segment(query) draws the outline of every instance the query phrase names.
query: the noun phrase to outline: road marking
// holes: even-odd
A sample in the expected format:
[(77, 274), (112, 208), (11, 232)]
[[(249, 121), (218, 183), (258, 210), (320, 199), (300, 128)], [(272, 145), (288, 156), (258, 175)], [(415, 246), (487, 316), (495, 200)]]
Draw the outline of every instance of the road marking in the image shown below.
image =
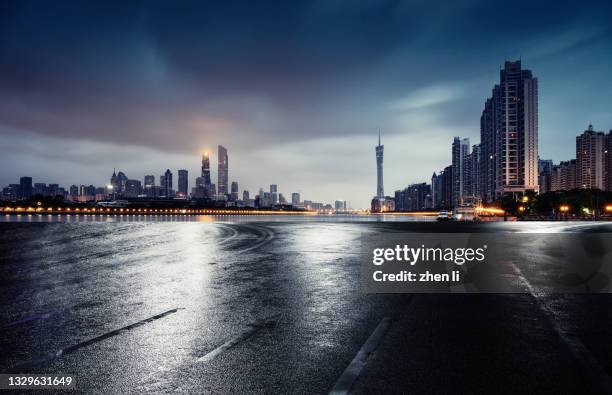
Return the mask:
[(178, 311), (180, 308), (175, 308), (131, 324), (79, 343), (62, 349), (37, 359), (15, 365), (11, 370), (11, 372), (16, 372), (21, 370), (28, 369), (41, 364), (49, 362), (60, 357), (74, 352), (89, 345), (93, 344), (118, 335), (122, 333), (136, 328), (174, 313)]
[(246, 340), (262, 329), (274, 326), (275, 328), (281, 316), (282, 315), (278, 314), (267, 319), (253, 324), (249, 324), (250, 328), (244, 331), (237, 336), (228, 341), (206, 354), (196, 360), (196, 362), (206, 363), (211, 361), (224, 352), (233, 347)]
[(381, 321), (354, 358), (337, 381), (332, 389), (329, 393), (331, 395), (337, 395), (348, 394), (348, 392), (366, 364), (368, 357), (375, 351), (388, 329), (391, 323), (391, 319), (388, 317), (384, 317)]
[(512, 263), (511, 266), (520, 281), (527, 289), (536, 302), (541, 311), (543, 311), (554, 329), (562, 340), (567, 346), (575, 358), (580, 364), (583, 369), (586, 376), (593, 382), (598, 384), (605, 393), (612, 393), (612, 380), (608, 374), (597, 361), (596, 359), (580, 339), (574, 334), (563, 328), (555, 317), (554, 311), (548, 306), (541, 302), (539, 295), (522, 273), (520, 269), (516, 264)]
[(66, 309), (64, 310), (60, 310), (52, 311), (45, 313), (29, 316), (9, 323), (5, 326), (15, 326), (34, 321), (45, 320), (46, 320), (55, 315), (67, 311)]

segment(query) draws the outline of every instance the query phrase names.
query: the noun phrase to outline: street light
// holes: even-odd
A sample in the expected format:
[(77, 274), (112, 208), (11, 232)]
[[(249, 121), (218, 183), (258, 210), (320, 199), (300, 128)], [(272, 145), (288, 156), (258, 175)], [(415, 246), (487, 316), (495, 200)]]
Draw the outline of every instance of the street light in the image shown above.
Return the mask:
[(569, 206), (567, 205), (561, 205), (559, 209), (562, 212), (568, 212), (569, 210)]

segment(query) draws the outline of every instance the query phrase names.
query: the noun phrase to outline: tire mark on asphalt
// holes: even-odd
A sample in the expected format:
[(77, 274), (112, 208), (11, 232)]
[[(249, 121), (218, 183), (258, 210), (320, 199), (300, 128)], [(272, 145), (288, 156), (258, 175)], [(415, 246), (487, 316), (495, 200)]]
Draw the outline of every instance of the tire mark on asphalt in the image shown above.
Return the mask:
[(239, 234), (239, 233), (233, 226), (226, 224), (225, 224), (220, 223), (216, 225), (221, 228), (222, 231), (229, 231), (229, 236), (222, 234), (218, 236), (223, 238), (217, 244), (221, 246), (224, 246), (232, 242)]
[(255, 231), (264, 238), (262, 239), (260, 238), (256, 244), (237, 250), (236, 253), (243, 253), (248, 252), (261, 247), (266, 244), (270, 243), (274, 239), (275, 235), (273, 231), (263, 226), (259, 226), (250, 224), (245, 224), (244, 227)]
[(126, 332), (167, 316), (177, 312), (181, 308), (175, 308), (164, 312), (123, 327), (90, 339), (59, 350), (37, 359), (15, 365), (10, 371), (12, 373), (16, 373), (42, 364), (47, 363), (64, 355), (70, 354), (80, 349)]
[(553, 328), (557, 333), (560, 338), (566, 345), (574, 357), (579, 363), (585, 374), (593, 383), (597, 383), (600, 387), (606, 393), (612, 394), (612, 380), (608, 374), (597, 361), (596, 359), (580, 339), (574, 334), (562, 327), (556, 318), (555, 312), (541, 301), (540, 295), (523, 275), (519, 267), (512, 262), (510, 265), (518, 279), (523, 284), (535, 301), (540, 310), (544, 313)]

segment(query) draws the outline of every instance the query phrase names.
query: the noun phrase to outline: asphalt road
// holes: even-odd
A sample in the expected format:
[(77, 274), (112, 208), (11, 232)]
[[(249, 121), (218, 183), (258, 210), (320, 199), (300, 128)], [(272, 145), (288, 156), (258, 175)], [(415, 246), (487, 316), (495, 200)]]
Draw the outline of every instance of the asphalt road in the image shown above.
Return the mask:
[(461, 224), (292, 221), (246, 222), (12, 223), (0, 223), (0, 372), (75, 374), (79, 391), (102, 393), (148, 392), (233, 393), (327, 393), (333, 390), (360, 393), (525, 393), (612, 392), (612, 298), (608, 295), (548, 295), (530, 290), (530, 276), (523, 277), (527, 293), (514, 295), (485, 295), (363, 294), (359, 284), (359, 238), (363, 233), (410, 231), (433, 232), (612, 231), (608, 224)]

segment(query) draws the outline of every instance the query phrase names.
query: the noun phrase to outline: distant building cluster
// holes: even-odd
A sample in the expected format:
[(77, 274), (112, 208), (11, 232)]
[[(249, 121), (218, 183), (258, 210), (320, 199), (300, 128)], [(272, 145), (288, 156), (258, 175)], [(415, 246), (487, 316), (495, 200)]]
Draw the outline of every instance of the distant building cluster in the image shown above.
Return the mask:
[(397, 211), (412, 211), (484, 204), (494, 202), (507, 195), (522, 195), (528, 192), (542, 193), (580, 188), (612, 191), (612, 129), (608, 134), (594, 131), (592, 126), (576, 138), (576, 158), (554, 165), (552, 160), (540, 160), (538, 154), (538, 81), (529, 70), (523, 69), (520, 61), (506, 61), (501, 71), (499, 83), (493, 87), (491, 96), (485, 102), (480, 121), (480, 144), (471, 145), (468, 138), (455, 137), (451, 146), (451, 163), (442, 170), (433, 173), (430, 184), (418, 183), (396, 191), (394, 197), (383, 196), (383, 146), (379, 143), (376, 149), (377, 171), (377, 194), (372, 201), (371, 208), (372, 212)]
[(177, 179), (169, 168), (159, 176), (156, 183), (156, 176), (151, 174), (145, 175), (143, 180), (129, 178), (124, 172), (113, 170), (108, 186), (100, 187), (81, 185), (72, 185), (67, 190), (55, 184), (32, 183), (32, 177), (21, 177), (19, 184), (11, 184), (3, 188), (0, 195), (0, 200), (11, 201), (28, 200), (35, 197), (59, 199), (65, 201), (88, 203), (122, 200), (136, 201), (157, 200), (171, 200), (196, 201), (204, 205), (212, 205), (219, 207), (279, 208), (287, 207), (319, 211), (348, 211), (347, 201), (336, 201), (334, 206), (302, 199), (299, 192), (292, 193), (289, 201), (279, 190), (277, 184), (271, 184), (268, 191), (260, 188), (258, 194), (252, 197), (248, 190), (239, 191), (238, 181), (229, 182), (229, 159), (227, 149), (219, 144), (218, 151), (217, 185), (211, 182), (210, 157), (209, 152), (203, 152), (201, 160), (201, 173), (195, 180), (195, 186), (189, 189), (189, 171), (184, 169), (177, 170)]
[(541, 192), (562, 191), (577, 189), (597, 189), (607, 191), (612, 191), (612, 129), (606, 134), (602, 131), (595, 131), (591, 124), (584, 132), (576, 137), (576, 159), (567, 160), (555, 165), (549, 160), (540, 160), (539, 175)]

